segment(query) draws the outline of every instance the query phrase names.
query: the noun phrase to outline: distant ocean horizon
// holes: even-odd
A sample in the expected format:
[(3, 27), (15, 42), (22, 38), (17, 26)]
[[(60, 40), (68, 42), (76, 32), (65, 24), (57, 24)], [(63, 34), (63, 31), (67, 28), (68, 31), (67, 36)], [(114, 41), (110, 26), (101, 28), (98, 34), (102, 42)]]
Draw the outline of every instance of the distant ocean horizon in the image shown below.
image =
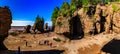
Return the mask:
[[(10, 28), (9, 32), (19, 31), (23, 31), (26, 26), (11, 26), (11, 30)], [(51, 26), (47, 26), (51, 28), (53, 27)]]

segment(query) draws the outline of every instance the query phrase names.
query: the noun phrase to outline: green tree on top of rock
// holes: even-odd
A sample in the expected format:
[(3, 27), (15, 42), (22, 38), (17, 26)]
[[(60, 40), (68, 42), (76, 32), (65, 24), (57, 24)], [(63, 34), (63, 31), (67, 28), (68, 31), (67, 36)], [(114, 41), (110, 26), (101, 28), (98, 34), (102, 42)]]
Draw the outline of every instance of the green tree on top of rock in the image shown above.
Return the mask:
[(119, 2), (120, 2), (120, 0), (116, 0)]
[(82, 4), (82, 0), (71, 0), (70, 5), (72, 6), (76, 6), (78, 9)]
[(34, 26), (34, 28), (35, 26), (34, 31), (37, 29), (39, 31), (44, 32), (44, 28), (43, 30), (44, 24), (44, 18), (39, 16), (40, 15), (37, 15)]
[(70, 9), (69, 10), (72, 15), (77, 9), (78, 8), (80, 8), (82, 4), (82, 0), (71, 0), (70, 5)]
[[(51, 17), (53, 19), (51, 19), (53, 24), (51, 25), (54, 26), (55, 26), (56, 19), (60, 16), (66, 17), (67, 16), (72, 16), (75, 11), (80, 8), (83, 8), (85, 12), (86, 12), (90, 9), (88, 8), (92, 6), (95, 10), (94, 6), (95, 8), (97, 4), (105, 5), (110, 3), (111, 2), (120, 2), (120, 0), (71, 0), (70, 4), (65, 0), (60, 8), (58, 7), (54, 8), (54, 10)], [(116, 9), (115, 8), (117, 7), (114, 6), (115, 11)]]
[(99, 1), (100, 0), (91, 0), (90, 3), (92, 5), (97, 5)]
[(88, 0), (82, 0), (82, 6), (85, 12), (86, 11), (87, 11), (90, 5), (90, 1)]
[(56, 20), (59, 15), (59, 11), (60, 11), (59, 7), (55, 7), (51, 17), (52, 23), (52, 27), (56, 26), (55, 25)]
[(44, 25), (44, 18), (39, 16), (38, 14), (35, 21), (35, 23), (43, 23)]
[(60, 10), (61, 10), (61, 12), (64, 17), (68, 14), (69, 14), (69, 11), (70, 7), (69, 3), (65, 1), (64, 3), (63, 1), (63, 3)]

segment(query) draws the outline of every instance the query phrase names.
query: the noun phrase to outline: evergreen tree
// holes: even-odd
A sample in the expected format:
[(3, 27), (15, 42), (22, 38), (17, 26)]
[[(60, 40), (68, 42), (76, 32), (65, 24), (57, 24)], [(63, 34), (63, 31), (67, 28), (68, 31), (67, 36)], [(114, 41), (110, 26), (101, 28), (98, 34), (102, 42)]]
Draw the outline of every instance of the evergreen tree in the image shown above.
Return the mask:
[(82, 0), (82, 6), (85, 12), (86, 11), (89, 9), (90, 1), (88, 0)]
[(35, 29), (37, 29), (39, 31), (43, 32), (44, 31), (43, 26), (44, 28), (44, 18), (39, 16), (38, 14), (35, 21)]
[(82, 0), (82, 6), (84, 7), (90, 5), (90, 1), (88, 0)]
[(69, 3), (65, 1), (65, 3), (64, 1), (61, 7), (62, 10), (68, 10), (70, 7)]
[(55, 7), (51, 17), (52, 19), (51, 18), (52, 22), (52, 26), (54, 27), (55, 26), (55, 22), (57, 18), (59, 15), (59, 10), (60, 12), (59, 7)]
[(70, 6), (70, 10), (69, 10), (72, 15), (77, 9), (78, 8), (82, 7), (82, 0), (71, 0)]
[(82, 0), (71, 0), (71, 1), (70, 5), (73, 6), (77, 7), (77, 8), (81, 7), (82, 3)]
[(97, 5), (99, 1), (100, 0), (90, 0), (90, 4), (93, 5)]
[(68, 14), (69, 14), (69, 11), (70, 7), (69, 3), (65, 1), (65, 3), (64, 1), (61, 7), (61, 12), (64, 17)]

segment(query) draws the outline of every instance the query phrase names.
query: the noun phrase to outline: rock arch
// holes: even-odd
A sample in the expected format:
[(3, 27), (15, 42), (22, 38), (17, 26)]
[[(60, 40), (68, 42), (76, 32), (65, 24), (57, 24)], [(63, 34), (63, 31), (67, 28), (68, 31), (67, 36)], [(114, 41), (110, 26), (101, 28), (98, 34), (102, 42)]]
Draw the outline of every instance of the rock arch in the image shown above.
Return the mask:
[(79, 36), (83, 37), (84, 36), (84, 32), (82, 26), (81, 21), (79, 17), (80, 16), (74, 16), (76, 17), (72, 17), (69, 23), (70, 23), (70, 34), (74, 37), (79, 37)]

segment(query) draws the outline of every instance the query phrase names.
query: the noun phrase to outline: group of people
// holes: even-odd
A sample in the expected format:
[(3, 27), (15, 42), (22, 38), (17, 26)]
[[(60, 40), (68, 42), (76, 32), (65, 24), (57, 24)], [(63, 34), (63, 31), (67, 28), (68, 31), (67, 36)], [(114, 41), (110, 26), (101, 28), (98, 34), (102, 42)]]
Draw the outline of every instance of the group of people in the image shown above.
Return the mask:
[(53, 45), (53, 43), (48, 40), (45, 40), (44, 43), (45, 45), (49, 45), (51, 48)]
[[(42, 44), (39, 40), (39, 43), (37, 44), (42, 45), (47, 45), (51, 47), (53, 47), (53, 43), (52, 42), (48, 40), (44, 40)], [(24, 40), (25, 41), (25, 45), (28, 46), (28, 41)]]

